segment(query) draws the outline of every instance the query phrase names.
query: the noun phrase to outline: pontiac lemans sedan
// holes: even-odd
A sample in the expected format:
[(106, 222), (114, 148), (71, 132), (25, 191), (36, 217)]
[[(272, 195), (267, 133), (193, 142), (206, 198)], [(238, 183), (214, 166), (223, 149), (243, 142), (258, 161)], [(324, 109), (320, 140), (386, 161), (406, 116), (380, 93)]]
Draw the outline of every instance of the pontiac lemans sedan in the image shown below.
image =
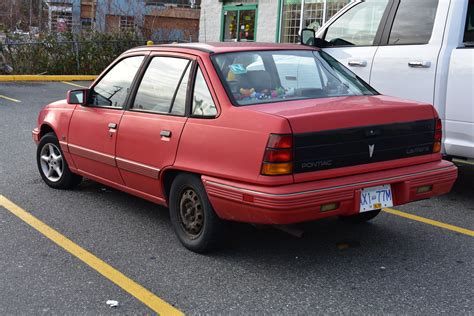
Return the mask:
[(51, 187), (60, 189), (73, 188), (85, 177), (156, 203), (169, 207), (172, 224), (178, 238), (185, 247), (196, 252), (209, 251), (221, 242), (228, 221), (268, 224), (289, 224), (336, 216), (351, 222), (363, 222), (374, 218), (382, 208), (427, 198), (449, 192), (457, 176), (457, 167), (441, 158), (442, 125), (432, 105), (382, 96), (330, 56), (316, 48), (294, 45), (247, 43), (219, 43), (215, 44), (183, 44), (141, 47), (127, 51), (108, 67), (89, 88), (69, 91), (66, 99), (47, 105), (39, 114), (38, 125), (33, 131), (33, 138), (37, 145), (37, 163), (42, 179)]

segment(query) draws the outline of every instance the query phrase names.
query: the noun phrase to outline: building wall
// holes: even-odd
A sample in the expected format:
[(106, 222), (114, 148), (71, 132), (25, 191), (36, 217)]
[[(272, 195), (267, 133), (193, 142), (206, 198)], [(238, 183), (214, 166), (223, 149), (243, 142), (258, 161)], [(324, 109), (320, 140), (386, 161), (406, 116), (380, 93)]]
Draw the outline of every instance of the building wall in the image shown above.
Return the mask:
[(220, 42), (221, 27), (222, 3), (215, 0), (202, 0), (201, 5), (200, 23), (199, 32), (199, 42)]
[(258, 42), (275, 42), (276, 38), (276, 34), (278, 27), (278, 23), (277, 19), (278, 13), (278, 0), (259, 0), (258, 3), (257, 32), (256, 36)]
[[(199, 42), (219, 42), (222, 30), (221, 20), (222, 16), (223, 2), (215, 0), (202, 0), (201, 5), (200, 27), (199, 34)], [(256, 40), (260, 42), (275, 42), (275, 36), (277, 28), (278, 0), (258, 0), (253, 1), (246, 1), (243, 3), (258, 3), (257, 14), (257, 25)]]
[[(257, 4), (257, 10), (256, 41), (261, 42), (273, 42), (277, 41), (286, 42), (297, 42), (300, 27), (301, 13), (301, 0), (282, 0), (283, 8), (282, 16), (279, 15), (279, 0), (202, 0), (201, 14), (200, 19), (199, 41), (204, 42), (219, 42), (223, 27), (222, 23), (223, 3), (227, 5), (250, 4)], [(312, 27), (323, 24), (324, 0), (320, 0), (314, 1), (306, 0), (304, 8), (303, 27)], [(352, 0), (326, 0), (326, 21), (341, 8)], [(278, 17), (286, 19), (281, 26)], [(277, 34), (281, 35), (277, 40)]]
[(160, 39), (194, 41), (198, 41), (199, 23), (200, 14), (199, 10), (187, 8), (179, 8), (171, 7), (166, 9), (156, 10), (152, 10), (145, 15), (144, 34), (147, 38), (158, 42)]

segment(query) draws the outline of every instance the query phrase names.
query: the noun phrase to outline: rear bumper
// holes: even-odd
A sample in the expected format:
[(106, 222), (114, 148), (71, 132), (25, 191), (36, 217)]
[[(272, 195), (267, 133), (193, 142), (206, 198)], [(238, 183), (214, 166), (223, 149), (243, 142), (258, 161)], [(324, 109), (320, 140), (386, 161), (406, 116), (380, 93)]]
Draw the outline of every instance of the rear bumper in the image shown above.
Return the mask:
[[(273, 187), (252, 185), (204, 176), (202, 178), (203, 182), (211, 203), (219, 217), (224, 219), (245, 222), (265, 224), (287, 224), (314, 220), (337, 215), (347, 216), (358, 213), (360, 206), (360, 195), (361, 189), (385, 184), (391, 184), (394, 206), (447, 193), (450, 191), (457, 177), (457, 168), (449, 161), (438, 161), (417, 165), (343, 177)], [(339, 207), (333, 211), (321, 212), (321, 206), (328, 203), (339, 203)], [(417, 194), (417, 187), (431, 185), (431, 191)]]

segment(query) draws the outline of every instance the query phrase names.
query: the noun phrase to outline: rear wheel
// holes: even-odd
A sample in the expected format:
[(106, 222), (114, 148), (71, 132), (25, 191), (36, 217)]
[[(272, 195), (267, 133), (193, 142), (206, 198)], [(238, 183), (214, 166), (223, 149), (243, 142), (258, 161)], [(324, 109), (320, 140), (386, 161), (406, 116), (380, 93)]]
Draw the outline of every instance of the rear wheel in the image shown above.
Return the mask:
[(381, 209), (377, 209), (379, 210), (375, 210), (367, 212), (357, 214), (349, 216), (340, 216), (339, 218), (343, 221), (345, 222), (357, 224), (364, 223), (376, 217), (381, 211)]
[(181, 243), (189, 250), (199, 253), (204, 253), (216, 248), (223, 239), (225, 222), (218, 218), (213, 209), (210, 203), (201, 180), (198, 176), (187, 174), (181, 174), (176, 177), (172, 184), (169, 203), (170, 216), (173, 227), (176, 234)]
[(71, 172), (64, 157), (63, 153), (60, 148), (59, 141), (54, 133), (46, 133), (41, 139), (38, 145), (36, 157), (37, 159), (37, 164), (41, 177), (48, 186), (58, 189), (69, 189), (75, 187), (82, 181), (82, 177)]

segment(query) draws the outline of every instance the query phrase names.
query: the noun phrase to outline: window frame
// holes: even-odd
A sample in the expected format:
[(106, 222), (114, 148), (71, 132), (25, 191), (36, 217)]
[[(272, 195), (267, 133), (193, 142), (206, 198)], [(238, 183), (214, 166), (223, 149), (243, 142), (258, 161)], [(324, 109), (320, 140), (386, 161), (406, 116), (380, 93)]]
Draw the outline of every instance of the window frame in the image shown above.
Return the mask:
[[(125, 108), (126, 111), (144, 113), (167, 116), (185, 117), (189, 117), (190, 105), (192, 89), (191, 87), (194, 85), (194, 73), (197, 62), (197, 58), (195, 56), (184, 54), (168, 52), (150, 52), (146, 59), (142, 65), (136, 81), (133, 86), (130, 93), (130, 97), (127, 104)], [(188, 80), (188, 86), (186, 90), (185, 113), (183, 114), (165, 113), (153, 111), (142, 109), (136, 109), (132, 107), (134, 103), (141, 83), (146, 72), (152, 60), (158, 57), (166, 57), (186, 59), (192, 63), (187, 66), (190, 67), (190, 72)], [(179, 87), (177, 86), (175, 91), (175, 95)], [(181, 78), (184, 79), (185, 72)]]
[[(225, 32), (225, 16), (224, 12), (227, 11), (237, 11), (237, 21), (239, 21), (240, 17), (240, 11), (254, 10), (255, 12), (255, 20), (254, 25), (255, 23), (254, 32), (254, 40), (250, 42), (257, 42), (257, 36), (258, 14), (258, 4), (248, 4), (234, 5), (230, 4), (232, 5), (223, 5), (221, 12), (221, 22), (220, 37), (219, 35), (220, 42), (224, 42)], [(237, 36), (237, 42), (241, 42), (239, 38), (239, 36)]]
[[(392, 14), (394, 7), (398, 8), (398, 4), (401, 0), (389, 0), (386, 8), (383, 14), (376, 32), (373, 43), (372, 45), (334, 45), (329, 48), (346, 47), (367, 47), (382, 46), (383, 40), (383, 35), (387, 26), (394, 22), (390, 22), (393, 17)], [(351, 6), (344, 10), (341, 15), (336, 18), (325, 28), (321, 38), (326, 40), (327, 33), (329, 28), (340, 18), (347, 12), (352, 9), (361, 4), (365, 2), (361, 1), (358, 1)]]
[(88, 89), (89, 92), (93, 91), (96, 85), (101, 82), (102, 79), (118, 64), (125, 59), (132, 57), (142, 56), (143, 59), (133, 79), (129, 88), (130, 89), (123, 103), (122, 107), (114, 107), (94, 105), (90, 104), (91, 93), (88, 93), (86, 107), (94, 108), (120, 110), (120, 111), (128, 109), (130, 98), (137, 80), (139, 78), (142, 71), (143, 67), (147, 60), (149, 54), (148, 50), (144, 52), (136, 52), (125, 54), (120, 56), (105, 69), (99, 76), (91, 85)]

